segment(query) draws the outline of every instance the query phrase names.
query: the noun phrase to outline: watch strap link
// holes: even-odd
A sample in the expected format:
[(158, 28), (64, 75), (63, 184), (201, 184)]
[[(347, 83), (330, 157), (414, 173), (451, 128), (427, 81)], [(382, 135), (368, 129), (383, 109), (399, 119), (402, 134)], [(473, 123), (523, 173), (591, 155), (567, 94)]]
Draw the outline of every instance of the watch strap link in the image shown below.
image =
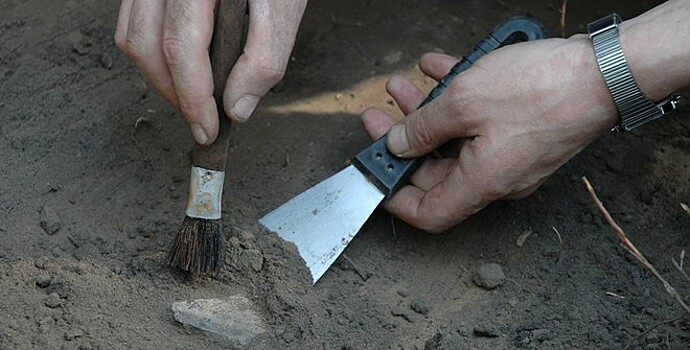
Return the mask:
[(620, 16), (614, 13), (597, 21), (590, 23), (588, 27), (589, 35), (592, 40), (597, 61), (606, 84), (612, 96), (620, 114), (620, 121), (612, 129), (616, 131), (630, 131), (648, 122), (659, 118), (673, 110), (677, 107), (680, 97), (675, 94), (658, 103), (653, 102), (646, 97), (635, 81), (623, 52), (619, 37), (618, 24), (622, 22)]

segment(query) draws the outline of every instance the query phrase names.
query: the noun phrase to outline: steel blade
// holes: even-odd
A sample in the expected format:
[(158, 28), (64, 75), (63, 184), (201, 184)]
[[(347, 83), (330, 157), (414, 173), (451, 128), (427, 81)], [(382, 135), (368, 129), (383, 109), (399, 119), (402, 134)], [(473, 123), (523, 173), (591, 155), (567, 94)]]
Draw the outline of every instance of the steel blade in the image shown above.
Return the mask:
[(314, 284), (323, 275), (354, 237), (384, 197), (383, 193), (375, 186), (354, 166), (351, 165), (290, 200), (260, 219), (260, 223), (283, 239), (295, 244), (312, 275)]

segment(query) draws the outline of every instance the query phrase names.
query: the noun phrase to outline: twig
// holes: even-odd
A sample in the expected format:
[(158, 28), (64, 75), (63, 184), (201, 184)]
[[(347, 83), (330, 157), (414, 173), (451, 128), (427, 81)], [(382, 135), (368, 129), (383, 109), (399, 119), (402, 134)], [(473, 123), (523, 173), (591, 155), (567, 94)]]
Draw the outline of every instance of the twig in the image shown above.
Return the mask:
[(394, 240), (397, 240), (397, 235), (395, 223), (395, 217), (392, 215), (391, 214), (391, 219), (392, 233)]
[(648, 334), (652, 331), (657, 327), (661, 325), (666, 324), (673, 323), (685, 317), (686, 316), (685, 314), (681, 314), (681, 315), (675, 318), (662, 321), (656, 323), (643, 332), (639, 334), (629, 341), (623, 349), (623, 350), (627, 350), (632, 344), (642, 337)]
[(556, 230), (555, 226), (552, 226), (552, 230), (556, 233), (559, 243), (559, 248), (558, 255), (556, 261), (557, 262), (561, 261), (560, 260), (563, 247), (563, 241), (561, 235), (557, 229)]
[(680, 265), (681, 269), (684, 268), (684, 260), (686, 251), (684, 248), (681, 252), (680, 257)]
[(136, 138), (136, 132), (140, 124), (145, 124), (149, 123), (149, 119), (145, 117), (140, 117), (138, 118), (137, 118), (134, 124), (133, 128), (131, 132), (131, 138), (138, 150), (143, 153), (143, 152), (137, 139)]
[(522, 247), (526, 241), (527, 238), (532, 234), (532, 230), (531, 227), (526, 229), (519, 235), (519, 236), (516, 242), (516, 243), (518, 247)]
[(613, 292), (606, 292), (606, 295), (609, 296), (615, 297), (619, 299), (625, 299), (625, 296), (620, 295)]
[(686, 304), (682, 298), (670, 284), (668, 281), (666, 281), (656, 269), (632, 243), (620, 226), (616, 223), (602, 203), (587, 178), (583, 176), (582, 179), (586, 186), (592, 198), (606, 220), (616, 233), (624, 246), (644, 267), (648, 269), (657, 280), (662, 283), (667, 292), (672, 295), (686, 312), (690, 317), (690, 307)]
[(690, 276), (684, 271), (683, 267), (672, 258), (671, 260), (676, 268), (684, 277), (689, 283), (690, 281)]
[(558, 230), (553, 226), (552, 225), (552, 229), (556, 234), (559, 241), (559, 243), (562, 247), (563, 244), (563, 241), (561, 236)]
[(560, 11), (560, 21), (561, 33), (561, 37), (565, 37), (566, 14), (567, 10), (567, 0), (563, 0), (562, 5)]
[(363, 273), (350, 257), (343, 253), (342, 256), (350, 265), (356, 274), (365, 282), (372, 276), (368, 273)]

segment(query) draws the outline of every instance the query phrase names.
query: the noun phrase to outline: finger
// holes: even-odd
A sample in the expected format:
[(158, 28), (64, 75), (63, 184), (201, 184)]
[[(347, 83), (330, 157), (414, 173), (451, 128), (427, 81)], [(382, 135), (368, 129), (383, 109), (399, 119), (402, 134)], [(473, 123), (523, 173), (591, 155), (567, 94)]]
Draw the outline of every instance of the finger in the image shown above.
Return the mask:
[[(391, 128), (388, 134), (387, 144), (390, 151), (397, 156), (406, 158), (422, 156), (429, 153), (451, 139), (475, 136), (471, 134), (477, 131), (472, 129), (470, 124), (465, 121), (466, 117), (462, 112), (463, 99), (448, 91), (430, 103), (410, 114)], [(393, 95), (397, 99), (403, 99), (402, 95)]]
[[(443, 179), (448, 168), (452, 164), (455, 159), (427, 159), (419, 169), (413, 173), (410, 179), (410, 183), (424, 190), (428, 190)], [(376, 140), (385, 134), (395, 122), (394, 119), (387, 115), (384, 111), (373, 108), (369, 108), (362, 114), (361, 119), (365, 129), (372, 140)]]
[(162, 46), (163, 26), (163, 20), (165, 12), (165, 1), (161, 0), (154, 1), (136, 1), (132, 4), (124, 50), (141, 71), (146, 78), (156, 89), (173, 107), (178, 108), (179, 103), (174, 88), (172, 80), (164, 55)]
[(425, 191), (415, 186), (405, 186), (388, 201), (384, 205), (386, 209), (407, 223), (431, 233), (439, 233), (456, 224), (483, 208), (491, 201), (495, 199), (482, 190), (481, 181), (477, 181), (477, 177), (467, 169), (472, 166), (471, 160), (467, 166), (463, 166), (459, 160), (449, 166), (442, 181)]
[(121, 3), (117, 21), (116, 30), (114, 36), (114, 40), (117, 47), (124, 52), (125, 48), (126, 40), (133, 0), (123, 0)]
[(404, 77), (396, 75), (389, 79), (386, 86), (387, 92), (393, 96), (402, 111), (406, 115), (416, 110), (424, 99), (427, 96), (408, 79)]
[(426, 54), (421, 57), (419, 66), (423, 73), (435, 79), (436, 80), (440, 80), (444, 76), (449, 73), (452, 67), (459, 62), (458, 58), (444, 54), (431, 52)]
[(395, 120), (389, 116), (383, 111), (379, 109), (373, 108), (369, 108), (362, 113), (361, 117), (361, 121), (370, 139), (375, 140), (379, 139), (382, 136), (389, 130), (391, 126), (395, 124)]
[(426, 159), (419, 169), (414, 172), (410, 178), (410, 184), (424, 191), (428, 191), (442, 181), (449, 169), (455, 161), (455, 159), (447, 158), (441, 159)]
[(295, 0), (280, 2), (272, 0), (256, 0), (249, 2), (249, 26), (244, 51), (231, 71), (226, 83), (223, 100), (225, 111), (230, 118), (236, 121), (246, 121), (252, 114), (261, 98), (277, 83), (283, 78), (293, 47), (299, 24), (306, 6), (306, 1)]
[(191, 127), (193, 135), (197, 143), (204, 145), (209, 144), (216, 138), (218, 131), (218, 114), (213, 96), (213, 80), (208, 49), (211, 41), (213, 26), (214, 1), (209, 0), (201, 1), (168, 1), (166, 5), (166, 15), (163, 25), (163, 40), (162, 44), (165, 60), (170, 71), (175, 92), (179, 100), (179, 106)]

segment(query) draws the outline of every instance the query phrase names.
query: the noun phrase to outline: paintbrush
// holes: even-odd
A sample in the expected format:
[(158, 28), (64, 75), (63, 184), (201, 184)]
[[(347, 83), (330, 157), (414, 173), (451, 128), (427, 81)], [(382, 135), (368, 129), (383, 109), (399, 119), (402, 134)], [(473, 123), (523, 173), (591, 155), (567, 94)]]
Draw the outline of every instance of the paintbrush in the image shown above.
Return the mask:
[(196, 144), (193, 152), (190, 185), (185, 218), (173, 243), (167, 259), (170, 267), (196, 274), (205, 274), (219, 271), (223, 264), (225, 241), (222, 231), (221, 206), (227, 156), (229, 145), (230, 122), (224, 112), (222, 101), (224, 86), (229, 73), (242, 51), (245, 36), (247, 7), (246, 0), (218, 0), (216, 4), (214, 26), (210, 49), (210, 57), (214, 87), (213, 95), (217, 106), (220, 124), (218, 136), (212, 144), (207, 146)]

